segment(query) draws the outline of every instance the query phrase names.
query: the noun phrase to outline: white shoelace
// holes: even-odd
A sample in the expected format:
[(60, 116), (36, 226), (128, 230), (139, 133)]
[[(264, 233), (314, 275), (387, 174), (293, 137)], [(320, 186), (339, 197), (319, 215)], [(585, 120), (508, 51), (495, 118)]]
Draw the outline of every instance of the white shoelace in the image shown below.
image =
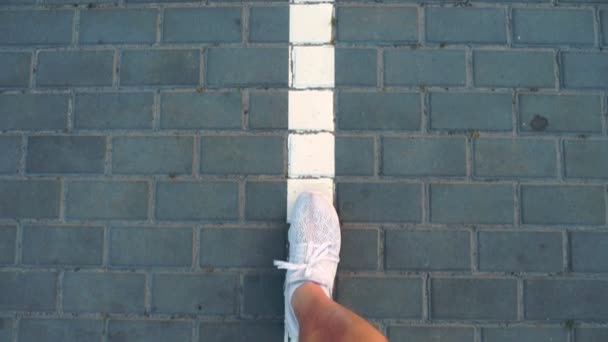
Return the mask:
[(295, 271), (294, 276), (290, 277), (290, 282), (295, 282), (308, 279), (312, 276), (312, 271), (319, 262), (326, 261), (338, 263), (339, 261), (339, 256), (335, 254), (334, 242), (327, 242), (320, 245), (308, 244), (307, 246), (306, 255), (310, 255), (310, 257), (306, 263), (295, 263), (275, 260), (274, 264), (278, 269), (282, 269)]

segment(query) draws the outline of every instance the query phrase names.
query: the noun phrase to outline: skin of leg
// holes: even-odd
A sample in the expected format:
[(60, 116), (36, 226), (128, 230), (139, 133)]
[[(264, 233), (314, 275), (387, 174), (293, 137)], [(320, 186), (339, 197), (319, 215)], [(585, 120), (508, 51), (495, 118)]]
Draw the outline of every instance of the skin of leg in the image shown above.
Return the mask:
[(291, 302), (300, 327), (299, 338), (300, 342), (339, 342), (343, 341), (356, 342), (360, 341), (373, 342), (385, 342), (388, 340), (369, 323), (361, 317), (327, 297), (319, 285), (311, 282), (306, 282), (295, 290)]

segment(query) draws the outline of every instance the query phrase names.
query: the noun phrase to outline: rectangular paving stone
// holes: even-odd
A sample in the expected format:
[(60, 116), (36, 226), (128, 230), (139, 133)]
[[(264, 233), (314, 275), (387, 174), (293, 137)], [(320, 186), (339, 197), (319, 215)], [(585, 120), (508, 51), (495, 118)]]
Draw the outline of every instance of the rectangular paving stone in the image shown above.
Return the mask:
[(111, 228), (109, 240), (110, 248), (109, 261), (111, 265), (116, 266), (172, 267), (189, 267), (192, 265), (193, 241), (193, 233), (191, 228), (182, 228), (134, 227)]
[(608, 55), (605, 53), (592, 53), (570, 52), (562, 52), (561, 78), (564, 87), (569, 88), (577, 88), (586, 89), (591, 88), (600, 89), (604, 89), (608, 88), (608, 79), (603, 71), (608, 68)]
[(335, 139), (335, 174), (339, 176), (342, 175), (373, 175), (374, 171), (375, 148), (373, 138), (369, 137), (341, 137), (337, 136)]
[(455, 137), (453, 138), (382, 138), (382, 174), (388, 176), (419, 176), (423, 177), (432, 176), (438, 176), (457, 177), (466, 175), (465, 157), (465, 149), (466, 139)]
[(378, 266), (378, 233), (377, 229), (346, 229), (342, 228), (341, 235), (340, 262), (338, 267), (342, 270), (376, 270)]
[(248, 119), (249, 127), (252, 129), (286, 129), (288, 126), (288, 92), (249, 92), (249, 98)]
[(90, 3), (94, 5), (100, 4), (99, 5), (105, 4), (114, 3), (115, 0), (41, 0), (42, 5), (43, 4), (53, 5), (68, 4), (86, 4), (88, 5)]
[(112, 141), (112, 172), (116, 174), (192, 174), (193, 152), (193, 136), (141, 136), (133, 137), (123, 136), (121, 137), (114, 137)]
[(470, 260), (470, 236), (469, 232), (463, 231), (421, 231), (387, 230), (385, 240), (385, 266), (387, 270), (404, 270), (417, 271), (440, 270), (448, 271), (459, 270), (469, 270), (471, 265)]
[(608, 178), (608, 141), (595, 141), (573, 140), (566, 140), (564, 143), (564, 153), (565, 175), (569, 178)]
[(337, 302), (346, 307), (356, 312), (366, 318), (418, 319), (421, 319), (422, 309), (422, 282), (420, 278), (404, 278), (384, 277), (380, 278), (366, 277), (340, 277), (337, 283)]
[[(600, 98), (595, 95), (554, 95), (522, 94), (519, 98), (519, 114), (520, 130), (526, 132), (534, 131), (534, 133), (545, 132), (571, 132), (576, 133), (581, 132), (598, 133), (602, 131), (601, 122), (601, 113)], [(544, 122), (543, 118), (546, 119), (546, 126)]]
[(604, 189), (599, 186), (561, 186), (557, 185), (541, 186), (522, 186), (521, 194), (522, 222), (526, 224), (560, 225), (567, 224), (601, 225), (605, 224), (605, 214)]
[(432, 93), (429, 95), (430, 107), (430, 128), (433, 130), (470, 130), (493, 131), (510, 131), (512, 128), (512, 99), (511, 94), (469, 93)]
[(26, 172), (31, 173), (103, 173), (106, 147), (106, 139), (102, 136), (32, 136), (28, 138), (26, 165)]
[(108, 324), (107, 342), (120, 342), (124, 341), (135, 342), (159, 342), (163, 341), (190, 342), (192, 333), (192, 323), (183, 321), (138, 320), (110, 320)]
[(284, 154), (285, 138), (280, 136), (201, 136), (200, 161), (201, 165), (200, 172), (204, 174), (258, 174), (279, 175), (284, 174)]
[(144, 312), (144, 298), (145, 278), (143, 274), (125, 273), (112, 273), (108, 272), (102, 273), (69, 272), (64, 275), (63, 286), (63, 307), (66, 312), (89, 313), (138, 313), (140, 314)]
[(169, 8), (165, 10), (163, 26), (163, 41), (170, 43), (218, 43), (241, 42), (242, 38), (241, 7), (214, 7), (212, 8)]
[(578, 9), (533, 9), (515, 8), (512, 13), (513, 27), (513, 42), (517, 44), (573, 45), (594, 45), (593, 10)]
[(421, 186), (417, 184), (389, 183), (353, 183), (339, 182), (337, 185), (337, 195), (338, 211), (342, 220), (348, 222), (421, 222)]
[(15, 226), (0, 225), (0, 265), (5, 264), (13, 264), (15, 260), (16, 237), (17, 233)]
[(27, 52), (0, 52), (0, 87), (9, 87), (13, 88), (18, 87), (28, 87), (30, 75), (31, 53)]
[(189, 275), (167, 274), (155, 274), (153, 277), (152, 290), (152, 311), (156, 313), (171, 313), (221, 315), (234, 314), (236, 309), (237, 293), (236, 294), (238, 278), (234, 275)]
[[(139, 9), (133, 10), (121, 9), (115, 10), (97, 9), (80, 12), (79, 40), (81, 44), (151, 44), (156, 41), (157, 9)], [(167, 14), (165, 14), (165, 28), (167, 24)]]
[(603, 256), (608, 249), (608, 234), (604, 233), (584, 232), (571, 232), (570, 237), (571, 269), (575, 272), (608, 272), (608, 259)]
[(236, 92), (206, 92), (204, 93), (162, 93), (161, 100), (160, 127), (164, 129), (184, 129), (188, 130), (197, 129), (241, 129), (242, 109), (241, 94)]
[(199, 342), (212, 341), (222, 341), (245, 342), (250, 341), (252, 336), (264, 341), (279, 341), (283, 338), (284, 332), (284, 328), (283, 323), (258, 321), (259, 322), (225, 322), (221, 323), (203, 322), (200, 325)]
[[(201, 230), (200, 237), (200, 262), (203, 267), (253, 267), (272, 268), (273, 260), (283, 260), (286, 256), (286, 231), (282, 228), (261, 228), (257, 229), (251, 228), (206, 228)], [(226, 253), (227, 250), (231, 250), (231, 253)]]
[(507, 42), (506, 25), (506, 12), (500, 8), (452, 8), (426, 7), (425, 20), (426, 40), (430, 42), (443, 43), (486, 43), (503, 44)]
[(155, 212), (158, 220), (200, 220), (217, 221), (236, 220), (238, 217), (238, 187), (236, 182), (178, 182), (165, 181), (157, 183), (157, 196)]
[(152, 129), (152, 124), (154, 96), (153, 93), (81, 93), (76, 95), (75, 100), (75, 107), (73, 115), (73, 125), (75, 129)]
[(4, 317), (0, 317), (0, 340), (7, 341), (11, 341), (12, 339), (13, 325), (13, 319), (11, 318)]
[(280, 316), (284, 316), (284, 296), (282, 295), (285, 281), (285, 276), (281, 274), (277, 275), (271, 274), (260, 274), (244, 275), (243, 288), (243, 313), (247, 315)]
[(473, 52), (473, 66), (474, 82), (476, 86), (495, 87), (518, 87), (541, 88), (551, 88), (555, 87), (554, 69), (554, 57), (552, 52), (505, 51), (486, 51), (478, 50)]
[(62, 130), (66, 128), (67, 124), (68, 96), (63, 94), (11, 94), (11, 95), (0, 95), (0, 130)]
[(608, 315), (608, 292), (605, 291), (608, 285), (608, 281), (598, 280), (562, 280), (539, 279), (535, 280), (525, 280), (524, 285), (524, 307), (526, 319), (533, 320), (605, 320)]
[(388, 338), (392, 341), (433, 341), (433, 339), (444, 342), (470, 342), (474, 341), (474, 331), (472, 328), (446, 327), (448, 328), (438, 327), (406, 326), (388, 326)]
[(288, 50), (286, 46), (285, 48), (212, 48), (206, 51), (206, 84), (211, 87), (215, 88), (228, 87), (286, 87), (288, 80)]
[(354, 7), (338, 6), (336, 9), (337, 24), (336, 29), (336, 38), (338, 42), (367, 42), (375, 45), (380, 44), (414, 42), (418, 40), (417, 9), (412, 7)]
[(35, 342), (39, 341), (54, 342), (72, 341), (91, 342), (96, 342), (100, 340), (103, 334), (103, 320), (81, 319), (47, 319), (25, 318), (20, 321), (18, 336), (19, 341), (24, 342)]
[(249, 41), (254, 42), (289, 42), (289, 7), (285, 6), (279, 7), (261, 7), (257, 6), (249, 8)]
[(513, 200), (513, 189), (511, 185), (462, 184), (431, 184), (430, 189), (430, 222), (451, 224), (460, 223), (499, 224), (509, 224), (513, 222), (514, 203)]
[(516, 281), (512, 279), (487, 279), (465, 278), (432, 278), (430, 287), (431, 309), (431, 318), (440, 320), (447, 319), (504, 320), (511, 320), (516, 318), (517, 309), (516, 292)]
[(144, 181), (67, 181), (66, 216), (70, 219), (121, 219), (142, 220), (147, 218), (148, 206), (148, 184)]
[(99, 227), (79, 227), (57, 226), (48, 226), (27, 226), (23, 227), (22, 248), (22, 263), (26, 264), (35, 265), (101, 265), (102, 261), (103, 245), (103, 228)]
[(474, 175), (482, 177), (554, 177), (557, 175), (556, 146), (555, 142), (550, 140), (508, 139), (475, 139), (474, 144)]
[(176, 86), (191, 85), (196, 85), (199, 81), (199, 76), (200, 54), (198, 50), (130, 50), (122, 52), (122, 63), (120, 73), (120, 85), (131, 86), (149, 85), (154, 86), (165, 86), (172, 85)]
[(38, 56), (37, 76), (36, 85), (42, 87), (62, 87), (111, 86), (113, 78), (113, 51), (100, 50), (98, 51), (41, 51)]
[(245, 191), (245, 219), (255, 221), (275, 221), (286, 222), (286, 203), (285, 199), (287, 195), (287, 186), (286, 182), (257, 182), (247, 181)]
[(387, 50), (384, 54), (384, 81), (385, 85), (390, 86), (462, 86), (465, 84), (465, 53), (461, 50), (411, 50), (397, 49), (395, 50)]
[(365, 87), (363, 86), (375, 87), (377, 84), (377, 50), (373, 49), (349, 48), (335, 48), (335, 85), (340, 86)]
[(0, 174), (13, 174), (17, 173), (19, 169), (19, 165), (21, 154), (20, 148), (21, 148), (21, 136), (0, 136)]
[(564, 342), (568, 341), (568, 334), (566, 329), (560, 328), (547, 328), (535, 327), (531, 328), (521, 327), (512, 327), (510, 328), (483, 328), (482, 333), (485, 339), (489, 341), (502, 342), (516, 341), (525, 342), (552, 341), (550, 342)]
[(55, 310), (55, 302), (57, 274), (50, 272), (15, 272), (5, 271), (0, 273), (0, 310), (7, 311), (51, 311)]
[[(72, 22), (75, 11), (67, 10), (25, 10), (23, 11), (4, 11), (0, 12), (0, 46), (11, 45), (67, 45), (71, 43), (72, 37)], [(23, 24), (28, 22), (28, 26)]]
[(43, 219), (44, 218), (58, 218), (59, 214), (60, 190), (60, 186), (59, 181), (53, 180), (0, 180), (0, 218), (10, 219), (31, 218)]
[(603, 41), (603, 45), (608, 45), (608, 10), (601, 10), (600, 13), (600, 17), (602, 32)]
[(420, 98), (419, 94), (410, 93), (376, 92), (338, 92), (336, 96), (336, 125), (337, 130), (420, 130)]
[(480, 270), (492, 272), (558, 272), (562, 271), (562, 242), (561, 233), (557, 232), (503, 232), (481, 231), (478, 237), (479, 249), (478, 253), (479, 265)]
[(575, 331), (575, 341), (580, 342), (588, 342), (603, 341), (608, 339), (608, 328), (577, 328)]

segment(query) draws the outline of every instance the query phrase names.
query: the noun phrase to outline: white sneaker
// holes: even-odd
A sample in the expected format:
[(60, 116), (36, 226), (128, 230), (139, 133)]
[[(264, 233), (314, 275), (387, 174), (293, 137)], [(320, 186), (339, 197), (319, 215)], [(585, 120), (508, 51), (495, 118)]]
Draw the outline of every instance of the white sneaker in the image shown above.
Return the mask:
[(299, 286), (305, 282), (310, 281), (317, 283), (331, 299), (337, 266), (339, 261), (339, 254), (341, 242), (339, 219), (335, 209), (330, 201), (320, 194), (308, 192), (299, 195), (294, 205), (292, 220), (288, 233), (289, 249), (289, 255), (288, 262), (274, 260), (274, 265), (281, 269), (287, 269), (284, 292), (285, 296), (285, 326), (290, 338), (297, 341), (299, 332), (299, 325), (291, 304), (292, 295)]

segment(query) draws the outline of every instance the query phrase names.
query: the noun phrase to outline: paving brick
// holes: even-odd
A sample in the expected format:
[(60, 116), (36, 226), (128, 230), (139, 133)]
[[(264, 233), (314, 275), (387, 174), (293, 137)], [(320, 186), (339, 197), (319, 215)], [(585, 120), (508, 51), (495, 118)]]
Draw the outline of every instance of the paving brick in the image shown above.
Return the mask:
[(286, 48), (212, 48), (207, 51), (206, 59), (206, 84), (213, 88), (224, 87), (286, 87), (288, 80), (288, 49)]
[(215, 314), (219, 315), (224, 314), (235, 314), (237, 295), (236, 291), (237, 287), (237, 277), (233, 275), (188, 275), (166, 274), (158, 274), (153, 276), (152, 297), (152, 311), (158, 313), (166, 313)]
[(541, 341), (552, 342), (564, 342), (568, 341), (568, 335), (567, 330), (560, 328), (545, 328), (535, 327), (533, 328), (518, 327), (514, 328), (483, 328), (482, 333), (486, 341), (505, 342), (513, 341), (530, 342), (537, 342)]
[(284, 312), (284, 300), (283, 291), (285, 279), (284, 275), (276, 275), (263, 274), (259, 275), (245, 275), (243, 286), (243, 314), (249, 315), (283, 316)]
[(426, 40), (430, 42), (443, 43), (488, 43), (503, 44), (507, 42), (506, 25), (506, 12), (500, 8), (449, 8), (427, 7), (425, 12), (426, 34)]
[(17, 136), (0, 136), (0, 174), (14, 174), (18, 172), (21, 153), (20, 151), (21, 141), (21, 137)]
[(122, 57), (122, 67), (120, 73), (120, 83), (127, 86), (146, 85), (166, 86), (171, 85), (196, 85), (199, 81), (199, 66), (200, 54), (198, 50), (132, 50), (130, 51), (124, 51)]
[[(255, 229), (251, 228), (218, 228), (201, 229), (200, 240), (200, 262), (203, 267), (252, 267), (273, 268), (272, 264), (273, 260), (284, 260), (286, 256), (286, 233), (285, 229), (275, 228), (266, 229), (266, 228)], [(226, 253), (227, 249), (233, 251), (232, 253)]]
[(245, 193), (245, 217), (247, 220), (262, 221), (275, 221), (286, 222), (286, 203), (285, 199), (287, 194), (287, 189), (286, 182), (247, 182)]
[(249, 41), (254, 42), (289, 42), (289, 7), (285, 6), (279, 7), (256, 7), (250, 7), (249, 20)]
[(603, 41), (603, 45), (608, 45), (608, 10), (604, 10), (600, 11), (600, 17), (602, 32)]
[(73, 124), (75, 129), (152, 129), (152, 115), (154, 98), (152, 93), (82, 93), (75, 96), (75, 108), (73, 116)]
[(38, 56), (37, 79), (37, 86), (46, 87), (111, 86), (113, 77), (113, 51), (99, 50), (101, 51), (41, 51)]
[(163, 41), (171, 43), (216, 43), (239, 42), (242, 40), (241, 8), (237, 7), (216, 7), (208, 8), (170, 8), (165, 10), (163, 28)]
[(341, 235), (341, 243), (339, 268), (342, 270), (376, 270), (378, 262), (378, 233), (377, 229), (346, 229), (342, 228)]
[(30, 5), (36, 3), (36, 1), (34, 0), (0, 0), (0, 4), (3, 5)]
[(519, 44), (532, 44), (567, 45), (594, 45), (593, 13), (593, 10), (559, 9), (553, 10), (541, 9), (522, 9), (518, 8), (513, 10), (512, 16), (513, 20), (513, 42)]
[(122, 342), (126, 341), (133, 342), (160, 342), (164, 341), (187, 342), (191, 342), (192, 328), (192, 323), (183, 321), (133, 320), (110, 320), (108, 324), (108, 331), (107, 336), (108, 342)]
[(112, 173), (117, 174), (192, 174), (193, 152), (193, 136), (170, 136), (160, 137), (156, 137), (114, 137), (112, 143), (113, 152), (112, 157)]
[(101, 320), (69, 319), (47, 319), (25, 318), (20, 321), (18, 337), (19, 341), (26, 342), (44, 341), (51, 342), (75, 341), (90, 342), (98, 342), (103, 334), (103, 323)]
[(348, 48), (335, 48), (335, 86), (364, 86), (375, 87), (377, 84), (377, 51), (374, 49)]
[(103, 229), (99, 227), (78, 227), (56, 226), (26, 226), (23, 228), (22, 263), (34, 265), (101, 265), (102, 261), (103, 237)]
[(412, 7), (349, 7), (339, 6), (336, 13), (337, 21), (337, 42), (371, 42), (372, 44), (385, 43), (393, 43), (414, 42), (418, 40), (417, 19), (417, 9)]
[[(596, 133), (601, 132), (601, 118), (600, 97), (593, 95), (546, 95), (524, 94), (519, 97), (520, 111), (519, 116), (520, 130), (527, 132), (533, 131), (537, 133), (541, 131), (550, 132), (585, 132)], [(547, 125), (540, 126), (535, 122), (543, 118), (547, 121)]]
[(382, 138), (382, 174), (388, 176), (466, 176), (466, 171), (465, 160), (466, 162), (465, 149), (466, 139), (456, 137), (452, 138)]
[[(113, 44), (130, 43), (151, 44), (156, 41), (157, 10), (153, 9), (141, 9), (131, 10), (121, 9), (117, 10), (98, 9), (83, 11), (80, 14), (79, 39), (81, 44)], [(165, 14), (165, 25), (167, 25), (167, 14)]]
[(10, 226), (0, 225), (0, 264), (13, 264), (15, 260), (16, 232), (16, 227)]
[(26, 168), (26, 172), (31, 173), (103, 173), (106, 147), (106, 141), (105, 137), (99, 136), (32, 136), (28, 138)]
[(397, 326), (389, 326), (388, 331), (388, 337), (390, 341), (398, 342), (417, 341), (430, 341), (453, 342), (470, 342), (474, 341), (474, 330), (471, 328), (445, 328), (441, 327)]
[[(28, 10), (24, 11), (4, 11), (0, 12), (0, 46), (5, 45), (53, 45), (70, 44), (72, 39), (72, 24), (74, 12), (66, 10), (53, 10), (49, 11), (43, 10)], [(25, 26), (24, 23), (30, 23)]]
[(511, 87), (552, 88), (555, 86), (554, 69), (554, 57), (552, 52), (505, 51), (473, 51), (474, 66), (473, 69), (475, 86), (498, 87)]
[(385, 85), (392, 86), (463, 86), (465, 83), (465, 55), (464, 51), (458, 50), (409, 50), (397, 49), (385, 51), (384, 58), (384, 77)]
[(118, 266), (173, 267), (171, 266), (188, 267), (192, 266), (192, 259), (193, 233), (191, 228), (124, 227), (126, 228), (113, 228), (110, 233), (110, 251), (109, 260), (111, 265)]
[(0, 310), (31, 311), (53, 311), (55, 307), (56, 283), (57, 277), (56, 273), (48, 272), (7, 272), (0, 272)]
[(339, 176), (342, 175), (373, 175), (374, 171), (374, 143), (373, 138), (359, 137), (335, 137), (335, 174)]
[(469, 270), (471, 265), (470, 260), (470, 236), (469, 232), (463, 231), (420, 231), (386, 230), (385, 247), (386, 269), (391, 270), (410, 270), (414, 271), (443, 270), (449, 271), (454, 270)]
[(200, 173), (209, 174), (260, 174), (279, 175), (284, 174), (284, 153), (285, 139), (281, 136), (203, 136), (201, 139), (200, 157), (201, 165)]
[(54, 5), (69, 4), (73, 5), (82, 4), (92, 4), (93, 6), (97, 5), (108, 4), (113, 4), (116, 6), (115, 0), (41, 0), (42, 5), (43, 4)]
[(513, 222), (514, 205), (513, 200), (513, 189), (511, 185), (464, 184), (431, 184), (430, 189), (430, 218), (432, 222), (453, 224), (458, 223), (503, 224), (509, 224)]
[(12, 341), (13, 322), (12, 318), (1, 317), (0, 320), (0, 340), (5, 341)]
[(608, 329), (604, 328), (577, 328), (575, 334), (575, 342), (592, 342), (608, 340)]
[(29, 84), (31, 57), (31, 53), (27, 52), (0, 52), (0, 87), (27, 87)]
[(339, 92), (336, 96), (336, 117), (338, 130), (420, 130), (420, 96), (417, 94), (406, 93), (368, 92), (363, 93)]
[(165, 93), (161, 95), (161, 104), (160, 127), (166, 129), (240, 129), (242, 113), (241, 94), (234, 92), (215, 92), (211, 93)]
[(484, 177), (555, 177), (557, 173), (556, 148), (555, 142), (550, 140), (496, 139), (475, 139), (474, 148), (474, 175)]
[(562, 242), (561, 233), (557, 232), (498, 232), (484, 231), (479, 233), (478, 239), (479, 247), (478, 257), (480, 270), (492, 272), (558, 272), (562, 271)]
[(432, 93), (429, 95), (430, 103), (430, 128), (434, 130), (471, 130), (494, 131), (510, 131), (512, 128), (512, 99), (510, 94), (470, 93)]
[(148, 206), (148, 186), (147, 182), (141, 181), (68, 181), (67, 186), (66, 209), (66, 216), (71, 219), (137, 219), (142, 220), (147, 218)]
[(385, 318), (420, 319), (422, 312), (422, 281), (418, 278), (401, 278), (385, 277), (381, 278), (363, 277), (339, 277), (337, 284), (337, 290), (338, 302), (348, 308), (367, 318)]
[(143, 274), (111, 273), (110, 272), (100, 273), (71, 272), (65, 274), (63, 284), (63, 307), (66, 312), (89, 313), (144, 313), (144, 288), (145, 278)]
[(12, 219), (27, 218), (57, 218), (59, 214), (60, 186), (58, 181), (50, 180), (0, 180), (0, 218)]
[(464, 278), (432, 278), (431, 283), (431, 318), (436, 319), (460, 319), (493, 320), (510, 320), (516, 318), (517, 305), (516, 300), (516, 281), (509, 279), (486, 279)]
[(524, 287), (525, 315), (527, 319), (550, 320), (605, 320), (608, 315), (608, 292), (605, 291), (608, 285), (608, 281), (598, 280), (561, 280), (540, 279), (536, 280), (525, 280)]
[(602, 256), (608, 248), (608, 234), (604, 233), (584, 232), (571, 232), (570, 237), (571, 267), (574, 272), (608, 272), (608, 259)]
[(566, 177), (579, 178), (608, 178), (608, 141), (581, 141), (569, 140), (564, 142), (564, 160)]
[(159, 182), (157, 185), (156, 218), (160, 220), (204, 220), (215, 221), (236, 220), (238, 216), (238, 185), (234, 182), (172, 182)]
[(387, 183), (349, 183), (341, 182), (337, 184), (338, 210), (343, 221), (359, 222), (420, 222), (421, 218), (421, 186), (417, 184)]
[(522, 201), (521, 205), (522, 211), (522, 222), (528, 224), (560, 225), (567, 224), (576, 224), (599, 225), (606, 224), (605, 219), (604, 188), (597, 186), (522, 186)]
[(604, 77), (605, 73), (604, 71), (608, 69), (608, 55), (604, 53), (591, 53), (569, 52), (563, 52), (561, 56), (562, 58), (562, 81), (565, 88), (593, 88), (604, 89), (608, 88), (608, 78)]
[(288, 92), (251, 92), (249, 95), (249, 102), (248, 115), (249, 127), (253, 129), (286, 129), (288, 126)]
[(283, 338), (284, 332), (284, 327), (282, 323), (270, 322), (232, 322), (218, 323), (204, 322), (200, 324), (199, 342), (212, 341), (222, 341), (245, 342), (250, 341), (252, 336), (262, 341), (279, 341)]
[(61, 94), (17, 94), (13, 95), (0, 95), (0, 130), (61, 130), (66, 128), (67, 124), (68, 96)]

